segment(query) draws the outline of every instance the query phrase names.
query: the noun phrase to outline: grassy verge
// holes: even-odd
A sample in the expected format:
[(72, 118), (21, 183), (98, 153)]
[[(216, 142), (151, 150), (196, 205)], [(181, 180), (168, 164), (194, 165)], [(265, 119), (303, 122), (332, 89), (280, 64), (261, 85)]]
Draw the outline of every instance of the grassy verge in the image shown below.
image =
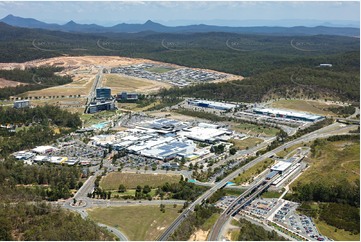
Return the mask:
[(276, 191), (268, 191), (263, 193), (262, 193), (261, 197), (264, 198), (278, 198), (280, 197), (282, 193), (280, 193)]
[[(122, 193), (117, 191), (118, 190), (111, 191), (111, 197), (114, 198), (118, 198), (114, 196), (120, 196), (118, 197), (125, 196), (135, 196), (136, 190), (134, 189), (129, 189), (127, 190), (126, 191)], [(151, 189), (151, 192), (147, 193), (152, 197), (154, 197), (156, 194), (156, 189)]]
[(289, 236), (297, 240), (298, 241), (304, 241), (306, 240), (301, 237), (297, 235), (296, 234), (289, 231), (277, 225), (276, 223), (270, 222), (270, 225), (274, 227), (276, 229)]
[(180, 210), (171, 206), (165, 206), (165, 213), (161, 212), (159, 206), (127, 206), (125, 207), (96, 208), (87, 211), (91, 219), (96, 221), (116, 228), (123, 232), (127, 236), (129, 240), (134, 241), (155, 240), (173, 221), (180, 214), (176, 211)]
[(226, 189), (228, 188), (224, 189), (224, 190), (226, 194), (226, 196), (239, 196), (246, 190), (234, 189)]
[(277, 156), (282, 158), (288, 155), (292, 152), (294, 152), (297, 148), (302, 147), (303, 147), (303, 146), (302, 142), (301, 144), (297, 144), (292, 146), (277, 153), (276, 154)]
[(265, 159), (265, 160), (261, 162), (247, 170), (242, 173), (232, 181), (238, 184), (243, 184), (243, 183), (251, 181), (252, 178), (259, 174), (263, 171), (269, 166), (275, 162), (271, 159)]
[(220, 214), (218, 213), (213, 214), (210, 218), (208, 218), (205, 222), (201, 227), (202, 230), (207, 231), (211, 229), (216, 222), (220, 216)]

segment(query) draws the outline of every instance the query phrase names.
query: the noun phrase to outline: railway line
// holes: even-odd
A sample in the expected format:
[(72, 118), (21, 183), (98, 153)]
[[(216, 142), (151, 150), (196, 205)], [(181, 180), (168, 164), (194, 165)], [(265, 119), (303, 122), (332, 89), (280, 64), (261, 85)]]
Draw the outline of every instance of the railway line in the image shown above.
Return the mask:
[(267, 181), (267, 180), (263, 179), (258, 182), (243, 193), (223, 212), (212, 229), (208, 237), (209, 242), (210, 241), (215, 241), (219, 240), (219, 235), (220, 235), (224, 225), (229, 219), (237, 214), (241, 209), (252, 201), (260, 194), (268, 188), (275, 180), (279, 178), (280, 175), (276, 175), (271, 179)]

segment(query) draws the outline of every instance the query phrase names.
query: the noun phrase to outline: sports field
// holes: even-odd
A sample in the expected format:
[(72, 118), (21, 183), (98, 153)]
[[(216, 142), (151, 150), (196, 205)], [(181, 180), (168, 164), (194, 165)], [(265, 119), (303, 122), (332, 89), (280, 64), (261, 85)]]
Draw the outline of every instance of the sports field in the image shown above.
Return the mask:
[(90, 218), (98, 222), (117, 228), (126, 235), (129, 240), (134, 241), (154, 241), (179, 215), (178, 210), (180, 209), (180, 205), (174, 208), (173, 205), (165, 206), (165, 213), (161, 212), (159, 206), (140, 205), (142, 206), (130, 206), (118, 207), (98, 208), (87, 210)]
[(148, 93), (154, 92), (162, 88), (169, 88), (172, 86), (166, 83), (159, 82), (143, 79), (117, 74), (105, 74), (104, 77), (103, 82), (103, 86), (109, 87), (113, 90), (112, 91), (113, 94), (125, 91), (127, 92)]
[(280, 100), (272, 103), (271, 106), (275, 108), (285, 109), (289, 109), (299, 111), (307, 112), (322, 115), (336, 115), (332, 112), (327, 110), (327, 109), (332, 107), (336, 107), (340, 106), (333, 103), (324, 102), (320, 101), (302, 100)]
[(128, 189), (135, 188), (139, 185), (143, 187), (144, 185), (148, 185), (151, 187), (155, 187), (163, 185), (167, 182), (170, 183), (178, 183), (181, 177), (180, 175), (162, 174), (144, 174), (130, 173), (116, 172), (112, 172), (101, 179), (100, 186), (104, 189), (109, 190), (113, 190), (118, 189), (119, 185), (122, 184)]

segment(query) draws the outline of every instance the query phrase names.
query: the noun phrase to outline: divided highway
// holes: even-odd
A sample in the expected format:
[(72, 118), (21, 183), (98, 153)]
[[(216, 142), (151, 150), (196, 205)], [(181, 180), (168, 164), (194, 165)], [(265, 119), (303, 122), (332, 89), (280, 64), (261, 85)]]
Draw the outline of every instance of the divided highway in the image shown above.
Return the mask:
[(345, 126), (338, 123), (334, 123), (330, 125), (310, 133), (304, 135), (294, 140), (288, 142), (262, 155), (251, 161), (247, 164), (233, 172), (226, 177), (222, 180), (214, 185), (210, 190), (208, 190), (189, 206), (189, 208), (184, 210), (177, 218), (165, 231), (158, 239), (160, 241), (166, 241), (169, 237), (185, 219), (191, 211), (193, 211), (196, 205), (201, 204), (205, 200), (212, 196), (217, 190), (223, 187), (230, 181), (234, 179), (240, 173), (250, 168), (265, 159), (285, 149), (300, 143), (314, 140), (318, 138), (325, 138), (333, 135), (344, 134), (348, 134), (348, 131), (358, 126)]
[(230, 218), (232, 216), (236, 215), (243, 207), (249, 203), (272, 184), (272, 182), (276, 180), (279, 176), (276, 176), (270, 180), (269, 181), (261, 180), (251, 187), (244, 193), (239, 196), (221, 215), (214, 226), (213, 227), (208, 237), (208, 240), (212, 241), (216, 241), (218, 240), (224, 225)]
[(86, 102), (85, 109), (84, 113), (88, 113), (88, 109), (91, 102), (95, 99), (96, 95), (96, 88), (99, 88), (101, 86), (102, 76), (103, 71), (102, 68), (100, 68), (98, 73), (95, 78), (95, 79), (91, 88)]

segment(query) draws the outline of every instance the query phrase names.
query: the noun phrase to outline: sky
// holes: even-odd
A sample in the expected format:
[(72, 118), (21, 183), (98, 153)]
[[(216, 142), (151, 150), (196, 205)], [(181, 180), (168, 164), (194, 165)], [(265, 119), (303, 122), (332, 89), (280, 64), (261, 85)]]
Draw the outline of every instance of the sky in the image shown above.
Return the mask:
[(336, 25), (359, 25), (360, 15), (360, 5), (359, 1), (248, 1), (127, 1), (99, 1), (95, 2), (83, 1), (66, 1), (62, 2), (56, 1), (0, 1), (0, 19), (10, 14), (17, 16), (29, 18), (34, 18), (49, 23), (54, 23), (63, 24), (71, 20), (80, 23), (93, 23), (105, 26), (111, 26), (120, 23), (143, 23), (149, 20), (170, 26), (194, 24), (207, 24), (237, 26), (258, 26), (262, 25), (275, 26), (292, 26), (299, 25), (310, 26), (325, 23)]

